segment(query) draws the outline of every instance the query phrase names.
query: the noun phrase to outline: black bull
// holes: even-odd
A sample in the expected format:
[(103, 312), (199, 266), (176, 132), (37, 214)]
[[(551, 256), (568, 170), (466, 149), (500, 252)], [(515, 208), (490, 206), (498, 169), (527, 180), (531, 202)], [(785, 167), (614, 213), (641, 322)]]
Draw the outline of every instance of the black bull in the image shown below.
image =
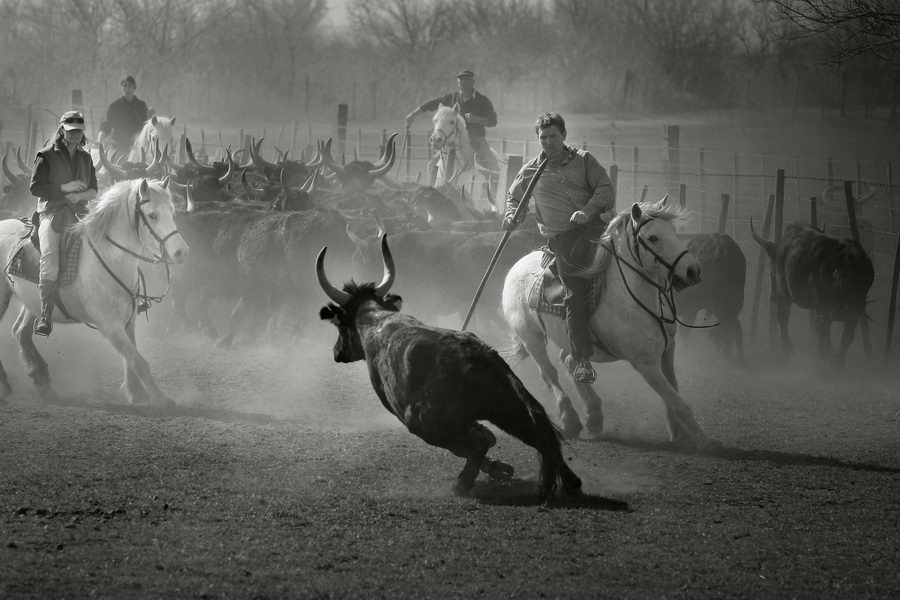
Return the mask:
[(787, 227), (780, 243), (776, 244), (759, 237), (750, 224), (753, 238), (766, 250), (771, 262), (772, 296), (777, 305), (777, 313), (783, 351), (789, 354), (793, 349), (788, 333), (788, 323), (791, 304), (814, 311), (819, 359), (832, 359), (831, 323), (835, 320), (844, 322), (840, 349), (833, 358), (836, 365), (843, 366), (848, 348), (853, 341), (858, 320), (866, 317), (865, 312), (868, 292), (874, 280), (874, 268), (870, 258), (859, 244), (851, 240), (840, 240), (827, 235), (816, 229), (802, 224), (793, 224)]
[(513, 474), (511, 466), (487, 458), (487, 452), (496, 442), (495, 435), (477, 421), (489, 421), (537, 450), (541, 456), (540, 499), (550, 500), (560, 482), (564, 492), (578, 493), (582, 482), (569, 468), (561, 452), (560, 432), (550, 421), (542, 405), (532, 396), (498, 353), (473, 334), (427, 326), (411, 316), (399, 314), (400, 297), (388, 293), (394, 280), (394, 264), (384, 236), (382, 240), (384, 275), (379, 285), (349, 283), (338, 289), (329, 282), (324, 270), (325, 247), (320, 251), (315, 265), (320, 286), (333, 303), (321, 309), (320, 318), (331, 321), (340, 331), (334, 350), (335, 361), (346, 363), (366, 360), (372, 385), (384, 407), (396, 416), (411, 432), (430, 444), (446, 449), (467, 460), (453, 487), (454, 493), (463, 494), (473, 488), (479, 469), (499, 478), (509, 478)]
[[(746, 277), (746, 259), (740, 247), (730, 235), (712, 233), (690, 235), (686, 245), (688, 250), (700, 263), (703, 275), (702, 281), (679, 292), (677, 299), (677, 311), (683, 323), (693, 324), (700, 309), (705, 310), (707, 318), (714, 318), (718, 325), (709, 330), (717, 346), (727, 353), (734, 346), (736, 362), (745, 364), (742, 327), (739, 318), (743, 307)], [(687, 334), (691, 329), (683, 329), (683, 334)]]

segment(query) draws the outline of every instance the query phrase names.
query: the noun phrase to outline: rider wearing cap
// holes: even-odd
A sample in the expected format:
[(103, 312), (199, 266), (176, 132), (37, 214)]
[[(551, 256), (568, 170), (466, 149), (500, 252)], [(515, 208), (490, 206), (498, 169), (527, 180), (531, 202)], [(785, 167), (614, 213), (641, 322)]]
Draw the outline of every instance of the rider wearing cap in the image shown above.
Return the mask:
[(418, 114), (437, 110), (442, 105), (452, 107), (458, 103), (460, 112), (466, 123), (466, 129), (475, 154), (475, 160), (481, 166), (495, 174), (489, 176), (492, 193), (496, 188), (500, 169), (497, 159), (486, 140), (486, 127), (494, 127), (497, 123), (497, 115), (489, 98), (475, 89), (473, 71), (463, 70), (457, 74), (457, 90), (426, 101), (406, 116), (406, 128), (410, 127)]
[(122, 96), (111, 103), (108, 109), (106, 119), (101, 124), (98, 142), (105, 143), (112, 141), (113, 145), (121, 152), (127, 151), (132, 145), (135, 139), (142, 129), (145, 123), (151, 115), (146, 103), (135, 95), (136, 79), (129, 74), (122, 77), (120, 83), (122, 91)]
[(82, 147), (86, 144), (84, 118), (81, 112), (69, 111), (62, 115), (58, 132), (53, 142), (37, 152), (30, 189), (32, 195), (38, 197), (37, 212), (39, 216), (40, 264), (39, 288), (41, 301), (41, 314), (34, 324), (34, 334), (49, 336), (52, 329), (52, 314), (56, 300), (59, 265), (59, 246), (62, 230), (87, 213), (87, 202), (97, 197), (97, 181), (92, 156)]

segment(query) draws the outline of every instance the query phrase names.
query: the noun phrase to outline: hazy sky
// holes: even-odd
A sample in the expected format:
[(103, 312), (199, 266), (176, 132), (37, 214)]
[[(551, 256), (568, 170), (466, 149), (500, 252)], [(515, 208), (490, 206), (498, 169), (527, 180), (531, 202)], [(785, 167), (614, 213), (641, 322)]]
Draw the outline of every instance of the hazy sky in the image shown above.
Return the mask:
[(326, 20), (337, 26), (342, 26), (346, 24), (347, 19), (347, 15), (346, 13), (349, 0), (327, 0), (328, 12)]

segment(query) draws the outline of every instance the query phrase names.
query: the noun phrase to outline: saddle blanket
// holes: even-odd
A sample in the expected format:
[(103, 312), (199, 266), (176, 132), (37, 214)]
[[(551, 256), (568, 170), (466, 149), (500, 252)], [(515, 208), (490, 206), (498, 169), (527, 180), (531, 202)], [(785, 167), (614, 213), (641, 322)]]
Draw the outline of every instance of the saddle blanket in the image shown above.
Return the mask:
[[(535, 281), (530, 290), (528, 296), (528, 305), (531, 310), (564, 318), (565, 314), (565, 307), (562, 303), (562, 298), (559, 299), (559, 303), (552, 303), (548, 301), (544, 293), (544, 277), (539, 277)], [(601, 286), (602, 278), (596, 278), (592, 283), (589, 294), (589, 314), (593, 314), (599, 301), (601, 290)]]
[[(26, 234), (12, 250), (7, 261), (6, 273), (10, 276), (16, 276), (35, 283), (39, 283), (39, 265), (40, 255), (39, 251), (31, 242), (30, 235)], [(78, 261), (82, 245), (82, 236), (74, 235), (64, 231), (60, 244), (60, 259), (59, 274), (57, 279), (59, 286), (67, 286), (76, 280), (78, 265)]]

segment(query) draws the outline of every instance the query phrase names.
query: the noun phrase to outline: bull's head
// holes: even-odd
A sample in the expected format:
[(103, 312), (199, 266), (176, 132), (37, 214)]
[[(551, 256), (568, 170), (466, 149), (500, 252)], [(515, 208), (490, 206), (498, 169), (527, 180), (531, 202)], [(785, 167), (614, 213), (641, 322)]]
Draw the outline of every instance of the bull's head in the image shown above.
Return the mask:
[(330, 283), (324, 271), (324, 257), (328, 247), (323, 247), (316, 259), (316, 272), (319, 283), (325, 293), (333, 302), (320, 309), (320, 319), (331, 321), (338, 329), (339, 336), (333, 350), (335, 362), (347, 363), (365, 359), (365, 351), (356, 324), (360, 307), (370, 307), (376, 310), (399, 311), (402, 300), (398, 295), (388, 293), (395, 277), (394, 262), (387, 244), (387, 238), (385, 234), (382, 238), (382, 254), (384, 273), (382, 281), (377, 286), (373, 283), (357, 284), (351, 280), (340, 289)]

